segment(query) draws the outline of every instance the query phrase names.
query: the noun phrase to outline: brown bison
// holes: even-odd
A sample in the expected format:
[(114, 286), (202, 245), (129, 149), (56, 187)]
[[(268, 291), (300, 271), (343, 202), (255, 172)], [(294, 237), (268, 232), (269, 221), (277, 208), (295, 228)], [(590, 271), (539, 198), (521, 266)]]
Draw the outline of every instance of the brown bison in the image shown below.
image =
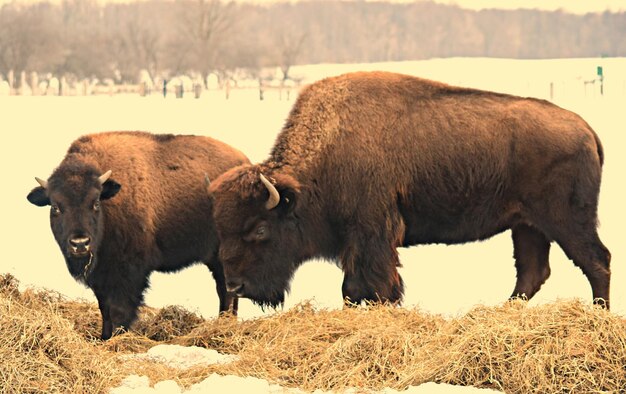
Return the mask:
[(550, 275), (548, 256), (551, 242), (555, 241), (584, 273), (591, 284), (594, 299), (609, 306), (610, 254), (598, 237), (596, 228), (603, 150), (597, 135), (581, 117), (545, 101), (452, 86), (404, 75), (382, 72), (360, 72), (329, 78), (306, 87), (299, 96), (267, 160), (259, 164), (239, 166), (224, 173), (209, 186), (228, 290), (262, 305), (275, 306), (281, 304), (295, 270), (303, 261), (313, 258), (337, 260), (344, 273), (342, 296), (357, 304), (364, 300), (399, 302), (403, 295), (403, 282), (396, 269), (400, 264), (396, 247), (434, 243), (455, 244), (483, 240), (511, 228), (518, 280), (511, 296), (531, 298)]
[(109, 339), (116, 327), (128, 328), (135, 318), (152, 271), (173, 272), (197, 262), (204, 262), (212, 272), (220, 301), (219, 311), (237, 310), (237, 299), (226, 291), (222, 266), (217, 256), (218, 241), (211, 215), (211, 204), (201, 183), (206, 176), (216, 177), (229, 168), (250, 162), (241, 152), (223, 143), (207, 137), (195, 136), (155, 135), (142, 132), (109, 132), (83, 136), (72, 143), (64, 159), (47, 181), (36, 178), (41, 186), (35, 188), (26, 196), (30, 202), (39, 206), (51, 205), (50, 222), (53, 234), (62, 252), (71, 275), (94, 291), (102, 316), (102, 339)]

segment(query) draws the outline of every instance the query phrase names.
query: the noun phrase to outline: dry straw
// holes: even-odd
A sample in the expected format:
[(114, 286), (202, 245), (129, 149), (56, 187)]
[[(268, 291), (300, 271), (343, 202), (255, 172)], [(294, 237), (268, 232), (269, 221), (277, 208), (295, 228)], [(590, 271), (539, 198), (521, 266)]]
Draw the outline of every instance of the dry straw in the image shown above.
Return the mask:
[[(429, 381), (494, 388), (510, 393), (617, 393), (626, 391), (626, 321), (617, 315), (579, 301), (563, 301), (530, 308), (521, 300), (496, 307), (479, 306), (460, 318), (448, 319), (415, 310), (378, 305), (340, 310), (316, 310), (309, 302), (264, 318), (243, 320), (230, 317), (204, 320), (178, 307), (170, 307), (159, 310), (144, 308), (132, 332), (119, 335), (104, 343), (94, 339), (99, 333), (100, 317), (96, 306), (85, 302), (71, 301), (51, 292), (26, 290), (20, 293), (16, 280), (8, 275), (0, 278), (0, 358), (0, 392), (105, 392), (130, 373), (146, 374), (154, 381), (172, 379), (187, 387), (214, 372), (263, 378), (275, 383), (312, 391), (316, 389), (333, 390), (356, 387), (363, 391), (378, 390), (388, 387), (399, 389)], [(149, 362), (119, 357), (124, 354), (142, 352), (159, 342), (203, 346), (239, 356), (239, 360), (229, 364), (195, 368), (184, 371)]]

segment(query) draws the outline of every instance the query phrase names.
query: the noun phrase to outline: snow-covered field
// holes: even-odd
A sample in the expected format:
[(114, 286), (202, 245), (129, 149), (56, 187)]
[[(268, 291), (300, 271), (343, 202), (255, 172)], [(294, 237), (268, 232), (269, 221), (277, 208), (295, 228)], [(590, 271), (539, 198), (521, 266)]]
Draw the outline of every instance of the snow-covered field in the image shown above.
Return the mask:
[[(49, 228), (47, 211), (27, 203), (26, 195), (36, 184), (33, 177), (47, 178), (62, 158), (71, 141), (85, 133), (109, 130), (141, 130), (209, 135), (239, 148), (255, 162), (265, 158), (295, 98), (279, 100), (277, 91), (268, 91), (261, 102), (256, 91), (234, 90), (226, 101), (222, 92), (205, 93), (200, 99), (126, 96), (74, 97), (0, 97), (0, 155), (3, 187), (0, 198), (3, 214), (0, 223), (0, 273), (11, 272), (25, 285), (51, 288), (67, 295), (95, 301), (91, 291), (76, 283), (69, 275)], [(622, 263), (626, 246), (623, 240), (622, 224), (626, 221), (622, 199), (623, 170), (626, 166), (624, 126), (626, 122), (626, 59), (509, 60), (505, 59), (456, 59), (374, 64), (297, 66), (291, 72), (310, 82), (326, 76), (357, 70), (388, 70), (411, 74), (455, 84), (549, 99), (580, 114), (596, 130), (603, 142), (606, 155), (600, 204), (600, 236), (613, 254), (612, 311), (626, 316), (626, 264)], [(435, 245), (402, 249), (400, 253), (404, 268), (400, 269), (406, 285), (405, 305), (418, 305), (425, 311), (454, 315), (467, 311), (475, 304), (497, 305), (505, 300), (513, 289), (515, 279), (510, 234), (506, 232), (485, 242), (456, 246)], [(182, 305), (207, 317), (213, 317), (218, 309), (213, 280), (205, 266), (196, 266), (176, 274), (154, 274), (146, 299), (147, 304), (158, 307), (171, 304)], [(285, 308), (311, 297), (323, 307), (337, 308), (341, 306), (341, 275), (338, 267), (315, 261), (303, 265), (296, 275)], [(536, 304), (560, 298), (577, 297), (591, 301), (591, 292), (587, 281), (556, 245), (551, 252), (552, 276), (530, 304)], [(245, 299), (240, 304), (240, 315), (245, 318), (273, 312), (263, 312)], [(604, 96), (600, 95), (598, 83), (583, 83), (596, 78), (596, 66), (604, 66)]]

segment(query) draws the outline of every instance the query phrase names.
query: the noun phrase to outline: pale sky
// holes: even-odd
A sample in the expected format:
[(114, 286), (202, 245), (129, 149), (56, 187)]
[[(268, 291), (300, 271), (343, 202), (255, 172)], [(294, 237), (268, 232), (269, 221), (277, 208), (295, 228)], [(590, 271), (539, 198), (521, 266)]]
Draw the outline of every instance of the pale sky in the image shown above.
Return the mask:
[[(554, 10), (561, 9), (568, 12), (582, 14), (590, 12), (602, 12), (607, 10), (615, 12), (620, 11), (626, 11), (626, 0), (433, 0), (438, 3), (458, 5), (463, 8), (476, 9), (494, 8), (505, 9), (513, 9), (522, 8), (531, 9)], [(260, 4), (282, 1), (296, 2), (300, 0), (234, 0), (240, 2), (250, 2)], [(30, 3), (42, 0), (0, 0), (0, 5), (15, 1), (23, 3)], [(101, 3), (112, 2), (146, 1), (144, 0), (97, 0)], [(392, 2), (413, 2), (417, 0), (386, 0)], [(62, 0), (49, 0), (52, 2), (59, 2)], [(386, 1), (384, 0), (365, 0), (368, 1)]]

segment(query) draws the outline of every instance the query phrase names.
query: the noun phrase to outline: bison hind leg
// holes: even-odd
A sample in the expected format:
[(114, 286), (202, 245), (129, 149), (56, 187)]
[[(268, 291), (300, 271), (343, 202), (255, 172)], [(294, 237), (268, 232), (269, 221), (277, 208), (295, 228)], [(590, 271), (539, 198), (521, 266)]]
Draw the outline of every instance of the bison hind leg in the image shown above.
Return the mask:
[(514, 247), (514, 251), (515, 265), (517, 273), (517, 281), (510, 299), (522, 298), (530, 300), (550, 276), (549, 256), (550, 242), (543, 233), (534, 227), (523, 224), (515, 226), (512, 230), (512, 235)]
[[(610, 264), (611, 254), (599, 238), (597, 231), (597, 201), (595, 196), (585, 197), (580, 190), (574, 187), (574, 193), (555, 200), (564, 202), (560, 204), (554, 204), (539, 218), (534, 219), (541, 224), (541, 229), (545, 228), (550, 236), (562, 249), (570, 260), (581, 269), (591, 285), (594, 303), (600, 304), (609, 309)], [(592, 189), (597, 192), (597, 187)]]
[(590, 233), (574, 231), (569, 230), (556, 240), (566, 254), (584, 273), (591, 285), (594, 303), (609, 308), (610, 272), (610, 265), (611, 255), (609, 251), (600, 240), (595, 229)]
[(554, 171), (554, 176), (562, 175), (561, 179), (565, 182), (559, 190), (555, 190), (547, 208), (540, 217), (534, 218), (542, 223), (543, 228), (548, 229), (547, 233), (556, 241), (566, 254), (584, 273), (591, 285), (594, 303), (600, 304), (609, 309), (610, 264), (611, 254), (601, 241), (597, 233), (597, 209), (601, 167), (597, 160), (597, 150), (583, 150), (577, 161), (580, 165), (576, 170), (576, 176), (568, 184), (565, 180), (573, 178), (570, 173)]

